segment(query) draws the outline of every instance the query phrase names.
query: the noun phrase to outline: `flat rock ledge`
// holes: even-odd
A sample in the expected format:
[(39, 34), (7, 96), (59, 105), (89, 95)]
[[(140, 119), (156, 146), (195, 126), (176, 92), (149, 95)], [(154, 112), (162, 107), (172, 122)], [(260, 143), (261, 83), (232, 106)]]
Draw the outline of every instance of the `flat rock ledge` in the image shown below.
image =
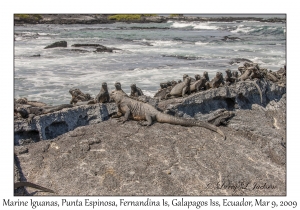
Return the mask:
[(58, 136), (75, 129), (76, 127), (99, 123), (105, 120), (109, 119), (110, 115), (116, 112), (116, 104), (96, 104), (94, 105), (84, 105), (62, 110), (57, 112), (52, 113), (35, 117), (32, 123), (28, 124), (26, 119), (19, 120), (15, 120), (14, 125), (14, 141), (15, 145), (17, 145), (29, 143), (36, 142), (40, 140), (45, 140), (52, 139)]
[[(264, 104), (260, 105), (260, 97), (255, 87), (251, 84), (237, 84), (236, 93), (248, 91), (244, 96), (250, 104), (250, 108), (241, 106), (237, 99), (240, 94), (234, 97), (234, 93), (230, 92), (231, 87), (226, 87), (195, 94), (185, 98), (170, 99), (171, 108), (166, 108), (167, 111), (176, 111), (175, 116), (183, 113), (183, 117), (203, 119), (213, 115), (216, 110), (223, 108), (228, 103), (221, 103), (222, 92), (226, 92), (226, 97), (234, 98), (235, 103), (229, 108), (235, 111), (235, 116), (231, 119), (226, 127), (220, 127), (227, 137), (225, 141), (216, 133), (203, 128), (156, 123), (149, 127), (141, 126), (137, 121), (129, 121), (123, 124), (116, 119), (108, 117), (117, 110), (114, 104), (103, 104), (80, 106), (34, 118), (34, 122), (28, 126), (25, 120), (15, 121), (15, 180), (29, 181), (54, 190), (57, 195), (174, 195), (182, 196), (187, 195), (195, 196), (204, 195), (249, 195), (253, 196), (272, 195), (286, 196), (286, 101), (285, 88), (264, 81), (260, 85), (264, 94)], [(39, 138), (36, 143), (25, 144), (25, 134), (30, 136), (33, 130)], [(30, 188), (26, 188), (24, 195), (52, 195)], [(220, 103), (219, 108), (213, 106), (209, 112), (205, 107), (198, 108), (204, 101), (211, 104)], [(203, 110), (203, 114), (194, 112), (186, 113), (187, 107)], [(167, 101), (156, 102), (157, 107), (164, 105), (169, 107)], [(56, 135), (62, 130), (67, 131)], [(43, 139), (50, 139), (46, 141), (38, 141)], [(264, 86), (268, 91), (264, 93)], [(213, 97), (209, 100), (210, 93)]]

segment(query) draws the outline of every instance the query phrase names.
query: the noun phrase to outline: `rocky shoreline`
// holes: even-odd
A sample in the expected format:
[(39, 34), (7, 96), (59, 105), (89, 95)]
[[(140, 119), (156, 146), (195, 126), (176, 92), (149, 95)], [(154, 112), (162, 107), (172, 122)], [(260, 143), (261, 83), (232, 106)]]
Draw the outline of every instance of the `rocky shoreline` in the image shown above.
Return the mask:
[[(164, 100), (140, 96), (139, 100), (146, 101), (157, 108), (170, 114), (188, 119), (194, 118), (205, 121), (223, 109), (230, 110), (235, 113), (226, 126), (220, 126), (228, 138), (224, 141), (218, 134), (202, 128), (156, 123), (148, 127), (143, 126), (135, 121), (129, 121), (124, 124), (110, 117), (116, 112), (116, 105), (112, 103), (104, 103), (79, 106), (44, 115), (36, 116), (30, 125), (25, 119), (15, 120), (15, 162), (16, 166), (15, 181), (29, 181), (56, 191), (56, 195), (193, 195), (279, 195), (283, 197), (286, 193), (286, 88), (266, 79), (262, 79), (259, 84), (263, 94), (263, 103), (260, 102), (260, 95), (255, 86), (248, 83), (243, 83), (211, 89), (193, 94), (187, 97)], [(51, 195), (50, 193), (38, 191), (30, 188), (20, 188), (16, 193), (27, 195)], [(255, 185), (268, 186), (272, 187), (254, 188)]]
[(285, 23), (287, 19), (283, 18), (269, 18), (247, 17), (201, 17), (181, 16), (173, 17), (156, 15), (158, 16), (146, 16), (139, 19), (125, 20), (117, 20), (109, 19), (110, 14), (41, 14), (38, 19), (32, 15), (28, 15), (30, 16), (25, 18), (14, 16), (14, 25), (31, 24), (105, 24), (118, 22), (139, 23), (164, 23), (168, 21), (186, 21), (188, 22), (193, 21), (206, 22), (210, 21), (219, 22), (237, 22), (248, 21), (271, 22), (280, 22)]

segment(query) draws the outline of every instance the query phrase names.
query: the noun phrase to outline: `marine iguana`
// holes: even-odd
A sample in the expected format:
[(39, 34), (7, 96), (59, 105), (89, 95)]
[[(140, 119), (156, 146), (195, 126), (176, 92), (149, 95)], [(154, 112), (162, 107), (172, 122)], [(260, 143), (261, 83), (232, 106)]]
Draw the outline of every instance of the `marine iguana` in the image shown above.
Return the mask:
[(237, 80), (237, 78), (233, 77), (233, 75), (230, 69), (228, 69), (224, 72), (226, 73), (225, 80), (226, 85), (229, 85), (236, 82)]
[(195, 77), (196, 81), (201, 79), (201, 76), (198, 74), (196, 74)]
[(169, 94), (172, 88), (172, 86), (164, 86), (166, 87), (159, 90), (158, 91), (154, 96), (154, 98), (158, 98), (160, 100), (165, 99), (167, 95), (168, 94)]
[(14, 189), (16, 189), (20, 187), (29, 187), (41, 190), (46, 192), (55, 193), (53, 190), (49, 189), (33, 183), (29, 182), (17, 182), (15, 183), (14, 184)]
[(36, 107), (42, 107), (47, 105), (48, 104), (38, 101), (28, 101), (26, 97), (22, 97), (24, 98), (15, 99), (15, 100), (14, 102), (18, 104), (25, 104), (30, 105)]
[(208, 73), (209, 72), (205, 71), (203, 73), (203, 78), (204, 78), (208, 81), (210, 81), (208, 74)]
[(95, 103), (102, 103), (109, 102), (110, 100), (109, 94), (107, 86), (107, 84), (108, 83), (104, 82), (103, 81), (101, 89), (99, 93), (95, 98), (95, 100), (94, 98)]
[(155, 121), (162, 123), (166, 123), (185, 126), (194, 126), (203, 127), (218, 133), (223, 136), (225, 141), (226, 137), (222, 131), (216, 126), (203, 121), (193, 120), (175, 117), (171, 115), (165, 114), (159, 111), (149, 104), (138, 101), (131, 98), (125, 95), (120, 91), (112, 91), (111, 97), (117, 105), (118, 109), (117, 113), (111, 117), (121, 117), (124, 113), (124, 118), (123, 123), (129, 120), (129, 118), (140, 121), (141, 120), (146, 120), (147, 122), (141, 125), (149, 126), (152, 125), (153, 121), (157, 120)]
[[(185, 79), (189, 77), (187, 74), (184, 74), (183, 77), (183, 81), (185, 81)], [(191, 83), (196, 81), (196, 79), (190, 77)]]
[(130, 97), (138, 97), (144, 95), (141, 89), (136, 86), (136, 84), (133, 84), (129, 87), (131, 87), (131, 90)]
[(218, 88), (221, 84), (224, 84), (224, 82), (222, 74), (219, 72), (217, 72), (216, 75), (213, 80), (206, 82), (206, 89), (214, 88)]
[(178, 84), (174, 86), (170, 92), (167, 96), (168, 97), (181, 97), (179, 96), (185, 97), (187, 92), (189, 95), (190, 93), (190, 87), (191, 79), (190, 77), (186, 77), (184, 81), (184, 82)]
[(71, 93), (72, 98), (70, 102), (70, 104), (75, 104), (80, 101), (86, 101), (93, 100), (93, 98), (89, 95), (91, 94), (84, 94), (80, 89), (76, 88), (73, 88), (69, 90), (70, 95)]
[(171, 83), (172, 83), (172, 87), (173, 87), (178, 84), (178, 82), (174, 80), (172, 80)]
[(22, 98), (20, 98), (14, 101), (17, 103), (20, 104), (27, 104), (28, 101), (26, 97)]
[(115, 82), (115, 85), (114, 83), (116, 90), (122, 91), (125, 95), (127, 95), (122, 89), (121, 87), (121, 83), (119, 82)]
[(168, 87), (167, 83), (160, 83), (161, 90), (162, 89), (167, 88)]
[(190, 91), (193, 92), (197, 92), (201, 90), (201, 89), (205, 89), (206, 87), (206, 85), (205, 85), (207, 81), (206, 80), (205, 78), (201, 78), (200, 80), (196, 80), (196, 82), (194, 82), (194, 83), (190, 85)]
[(232, 77), (236, 78), (237, 80), (238, 76), (238, 71), (232, 71)]
[(167, 81), (167, 83), (166, 83), (168, 87), (171, 87), (172, 86), (172, 82), (171, 81)]

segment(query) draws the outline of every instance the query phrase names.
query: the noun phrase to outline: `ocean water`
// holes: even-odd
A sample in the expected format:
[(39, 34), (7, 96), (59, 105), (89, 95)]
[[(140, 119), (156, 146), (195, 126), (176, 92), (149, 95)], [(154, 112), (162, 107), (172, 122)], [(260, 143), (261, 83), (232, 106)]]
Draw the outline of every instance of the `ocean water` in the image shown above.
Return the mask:
[[(286, 25), (282, 23), (272, 23), (252, 21), (218, 22), (198, 22), (170, 21), (166, 23), (147, 23), (143, 24), (131, 23), (98, 24), (92, 25), (33, 25), (15, 26), (14, 65), (14, 88), (15, 98), (26, 97), (30, 100), (38, 100), (54, 105), (70, 102), (71, 96), (68, 89), (76, 87), (94, 97), (100, 92), (102, 82), (108, 82), (109, 91), (114, 90), (114, 83), (117, 81), (121, 82), (124, 92), (130, 93), (130, 84), (135, 83), (141, 88), (146, 95), (153, 96), (159, 88), (159, 82), (182, 79), (183, 73), (193, 77), (196, 73), (201, 75), (206, 70), (212, 79), (217, 71), (225, 73), (226, 69), (236, 70), (242, 63), (230, 65), (231, 58), (245, 58), (257, 63), (262, 67), (275, 71), (280, 69), (286, 62)], [(99, 44), (109, 47), (113, 47), (121, 49), (110, 53), (95, 53), (93, 47), (81, 47), (75, 49), (83, 49), (89, 52), (81, 52), (71, 51), (76, 48), (70, 46), (74, 44)], [(68, 43), (68, 48), (60, 48), (44, 49), (44, 47), (57, 41), (64, 41)], [(224, 36), (235, 37), (235, 40), (225, 40)], [(40, 57), (32, 57), (39, 53)]]

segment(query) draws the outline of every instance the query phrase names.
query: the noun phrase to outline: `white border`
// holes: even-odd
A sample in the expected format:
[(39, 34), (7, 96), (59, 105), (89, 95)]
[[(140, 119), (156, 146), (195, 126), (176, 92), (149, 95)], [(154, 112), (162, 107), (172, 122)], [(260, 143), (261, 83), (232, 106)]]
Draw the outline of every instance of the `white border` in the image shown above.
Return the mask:
[[(1, 34), (0, 39), (1, 45), (1, 91), (2, 95), (1, 110), (1, 152), (1, 197), (0, 209), (8, 209), (8, 207), (2, 208), (4, 198), (16, 200), (18, 199), (23, 200), (23, 197), (13, 197), (13, 190), (12, 186), (13, 180), (13, 119), (12, 115), (13, 109), (13, 13), (94, 13), (98, 14), (105, 13), (190, 13), (215, 13), (252, 13), (287, 13), (287, 61), (288, 77), (287, 88), (288, 92), (287, 96), (288, 100), (287, 105), (287, 170), (287, 197), (261, 197), (263, 200), (288, 201), (297, 201), (300, 206), (299, 193), (300, 187), (298, 178), (299, 172), (299, 134), (296, 132), (299, 131), (299, 105), (297, 97), (299, 97), (297, 85), (299, 84), (299, 73), (300, 71), (298, 63), (299, 39), (299, 18), (298, 5), (295, 3), (270, 0), (264, 1), (260, 0), (244, 1), (239, 0), (231, 1), (226, 0), (202, 1), (164, 1), (152, 0), (148, 1), (136, 0), (124, 1), (126, 0), (100, 1), (63, 1), (53, 0), (49, 1), (31, 0), (29, 1), (21, 0), (8, 1), (2, 3), (1, 7), (0, 20)], [(35, 200), (61, 200), (61, 197), (34, 197)], [(241, 197), (211, 197), (222, 202), (223, 198), (234, 200), (241, 200)], [(198, 200), (209, 200), (209, 197), (188, 197), (189, 199), (194, 198)], [(120, 197), (106, 197), (110, 200), (114, 200), (119, 201)], [(248, 200), (253, 200), (260, 197), (245, 197)], [(134, 197), (135, 200), (142, 200), (146, 197)], [(153, 199), (168, 199), (168, 197), (156, 197)], [(178, 209), (188, 209), (185, 207)]]

